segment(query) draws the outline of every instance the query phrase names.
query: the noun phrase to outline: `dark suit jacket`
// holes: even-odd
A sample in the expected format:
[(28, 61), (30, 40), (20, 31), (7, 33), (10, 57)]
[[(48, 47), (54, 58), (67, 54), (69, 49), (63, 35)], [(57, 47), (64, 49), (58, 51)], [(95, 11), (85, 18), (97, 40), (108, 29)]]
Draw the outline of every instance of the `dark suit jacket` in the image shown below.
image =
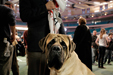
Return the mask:
[(75, 31), (73, 40), (76, 45), (76, 47), (75, 51), (78, 55), (78, 56), (83, 63), (90, 69), (92, 70), (92, 61), (91, 56), (92, 58), (91, 51), (91, 40), (92, 42), (91, 34), (89, 30), (90, 29), (86, 29), (88, 28), (84, 25), (79, 25), (76, 29)]
[[(49, 29), (48, 16), (48, 12), (45, 5), (47, 3), (46, 0), (19, 0), (20, 2), (19, 1), (20, 5), (20, 16), (22, 20), (22, 21), (27, 22), (28, 26), (28, 51), (31, 52), (40, 52), (41, 50), (38, 45), (39, 40), (40, 40), (46, 36), (50, 31)], [(63, 33), (64, 35), (64, 32), (65, 34), (64, 29), (62, 24), (59, 30), (59, 33)]]

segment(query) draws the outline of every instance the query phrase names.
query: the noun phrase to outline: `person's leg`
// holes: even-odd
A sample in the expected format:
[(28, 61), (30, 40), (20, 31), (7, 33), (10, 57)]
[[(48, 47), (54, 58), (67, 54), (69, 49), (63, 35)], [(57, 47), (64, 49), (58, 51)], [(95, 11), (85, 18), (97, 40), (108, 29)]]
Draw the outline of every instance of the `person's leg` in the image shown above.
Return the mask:
[(41, 66), (41, 70), (40, 68), (41, 71), (41, 74), (39, 75), (51, 75), (49, 74), (50, 72), (50, 71), (48, 67), (46, 58), (45, 54), (40, 55), (42, 56), (41, 59), (41, 64), (40, 62)]
[(98, 67), (100, 67), (100, 65), (101, 53), (102, 47), (99, 47), (99, 51), (98, 60)]
[(109, 54), (108, 63), (108, 64), (112, 65), (110, 64), (111, 58), (112, 50), (109, 50), (108, 56)]
[(13, 53), (13, 48), (11, 47), (9, 48), (10, 52), (10, 56), (8, 57), (4, 56), (4, 52), (6, 47), (6, 44), (2, 42), (0, 42), (0, 47), (1, 45), (0, 50), (0, 75), (9, 75), (11, 70), (12, 59)]
[(109, 51), (109, 50), (106, 49), (105, 51), (104, 62), (103, 61), (104, 65), (106, 63)]
[(95, 50), (97, 49), (93, 48), (92, 49), (92, 63), (95, 63)]
[(107, 48), (103, 47), (102, 48), (102, 53), (101, 62), (101, 66), (103, 69), (103, 61), (105, 53), (105, 49)]
[(40, 52), (28, 52), (28, 64), (29, 62), (28, 67), (28, 75), (49, 75), (49, 71), (50, 72), (48, 68), (46, 59), (45, 54), (43, 54)]
[(98, 57), (99, 53), (98, 49), (96, 49), (95, 61), (98, 61)]
[(26, 62), (28, 66), (28, 52), (26, 47), (25, 50), (26, 56), (25, 54), (26, 58)]
[(12, 69), (13, 75), (19, 75), (19, 68), (17, 60), (16, 51), (16, 47), (14, 47), (13, 57), (12, 64)]
[(28, 64), (29, 62), (28, 67), (28, 75), (40, 75), (40, 68), (39, 70), (40, 64), (41, 52), (28, 52)]

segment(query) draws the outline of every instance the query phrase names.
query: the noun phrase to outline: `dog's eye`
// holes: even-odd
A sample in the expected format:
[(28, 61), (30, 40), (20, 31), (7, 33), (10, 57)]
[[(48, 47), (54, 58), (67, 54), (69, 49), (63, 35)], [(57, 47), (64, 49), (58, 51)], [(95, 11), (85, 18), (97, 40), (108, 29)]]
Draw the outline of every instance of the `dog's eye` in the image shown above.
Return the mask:
[(64, 50), (66, 47), (66, 45), (64, 41), (60, 42), (60, 43), (62, 46)]
[(63, 46), (66, 46), (65, 42), (63, 41), (59, 43)]
[(48, 48), (52, 47), (50, 46), (55, 43), (55, 40), (53, 38), (52, 42), (51, 40), (47, 46)]
[(64, 50), (65, 48), (66, 50), (66, 46), (62, 46)]

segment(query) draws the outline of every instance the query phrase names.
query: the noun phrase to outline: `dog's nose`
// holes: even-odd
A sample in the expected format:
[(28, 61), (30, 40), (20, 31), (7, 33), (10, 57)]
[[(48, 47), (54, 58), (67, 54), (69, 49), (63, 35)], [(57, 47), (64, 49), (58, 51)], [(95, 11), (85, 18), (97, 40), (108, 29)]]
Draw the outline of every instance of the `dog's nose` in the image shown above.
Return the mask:
[(61, 50), (60, 46), (54, 46), (53, 45), (52, 50), (60, 52)]

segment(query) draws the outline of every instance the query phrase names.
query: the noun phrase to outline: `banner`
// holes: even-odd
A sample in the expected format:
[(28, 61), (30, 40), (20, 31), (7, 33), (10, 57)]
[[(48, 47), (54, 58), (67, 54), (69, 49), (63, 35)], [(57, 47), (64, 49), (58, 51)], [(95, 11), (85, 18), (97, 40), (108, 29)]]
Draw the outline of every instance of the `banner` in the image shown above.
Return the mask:
[(85, 9), (82, 9), (82, 14), (85, 14)]
[(70, 17), (71, 13), (71, 10), (68, 10), (68, 14)]
[(105, 9), (108, 9), (108, 4), (105, 4)]
[(100, 11), (102, 11), (103, 7), (104, 6), (100, 6)]
[(87, 13), (90, 13), (90, 8), (87, 8)]

